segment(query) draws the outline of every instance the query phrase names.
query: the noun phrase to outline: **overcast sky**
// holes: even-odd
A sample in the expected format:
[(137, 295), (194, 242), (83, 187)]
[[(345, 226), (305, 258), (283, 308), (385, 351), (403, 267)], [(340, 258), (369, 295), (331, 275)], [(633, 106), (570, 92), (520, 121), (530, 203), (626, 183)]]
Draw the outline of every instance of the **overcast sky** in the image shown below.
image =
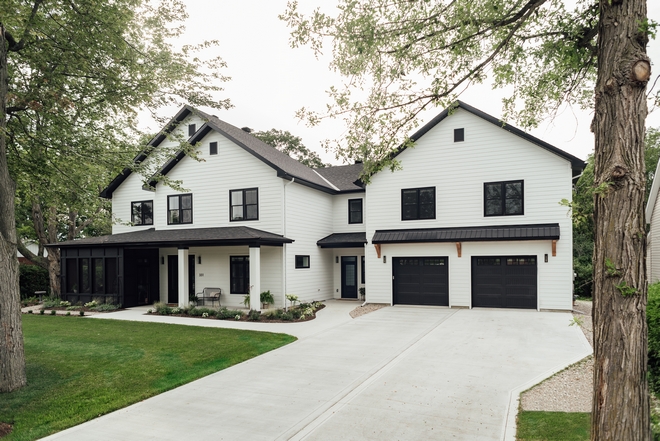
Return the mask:
[[(337, 164), (332, 154), (324, 152), (320, 146), (321, 140), (340, 138), (345, 130), (341, 120), (327, 120), (317, 127), (309, 128), (295, 118), (295, 111), (303, 107), (322, 111), (329, 101), (325, 92), (332, 85), (341, 85), (341, 78), (328, 69), (329, 58), (317, 60), (309, 48), (291, 49), (289, 45), (289, 29), (277, 18), (286, 8), (287, 0), (185, 0), (188, 13), (187, 30), (182, 43), (194, 44), (204, 40), (217, 39), (220, 43), (217, 52), (229, 65), (223, 73), (233, 78), (225, 85), (224, 97), (231, 98), (233, 109), (211, 111), (223, 120), (238, 127), (247, 126), (255, 130), (280, 129), (301, 137), (308, 148), (316, 150), (326, 162)], [(593, 136), (589, 129), (593, 113), (575, 108), (565, 108), (554, 121), (542, 123), (532, 134), (584, 160), (593, 149)], [(461, 100), (497, 117), (501, 115), (501, 99), (503, 95), (485, 85), (473, 86), (461, 96)], [(648, 44), (649, 55), (654, 62), (651, 84), (660, 73), (660, 36)], [(336, 4), (336, 0), (300, 0), (299, 10), (310, 11), (319, 5), (325, 11), (331, 12)], [(650, 18), (660, 22), (660, 1), (650, 0), (648, 4)], [(660, 109), (656, 109), (647, 118), (647, 127), (660, 127)], [(444, 109), (436, 108), (421, 115), (420, 127)], [(141, 124), (155, 130), (160, 129), (145, 116)], [(177, 109), (167, 109), (161, 116), (173, 116)]]

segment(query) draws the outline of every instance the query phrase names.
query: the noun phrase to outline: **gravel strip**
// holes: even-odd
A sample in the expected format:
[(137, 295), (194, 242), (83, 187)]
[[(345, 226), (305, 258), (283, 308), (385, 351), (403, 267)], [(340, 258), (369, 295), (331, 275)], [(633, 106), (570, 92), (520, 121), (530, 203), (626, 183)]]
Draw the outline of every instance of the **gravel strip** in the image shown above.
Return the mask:
[(390, 305), (384, 304), (365, 304), (367, 305), (357, 307), (349, 313), (353, 319), (369, 313), (385, 307)]
[[(593, 356), (588, 357), (558, 373), (522, 394), (521, 399), (521, 406), (523, 410), (538, 411), (581, 412), (591, 412), (592, 408), (593, 378)], [(593, 348), (593, 333), (591, 311), (592, 303), (585, 301), (577, 301), (574, 306), (574, 316)]]

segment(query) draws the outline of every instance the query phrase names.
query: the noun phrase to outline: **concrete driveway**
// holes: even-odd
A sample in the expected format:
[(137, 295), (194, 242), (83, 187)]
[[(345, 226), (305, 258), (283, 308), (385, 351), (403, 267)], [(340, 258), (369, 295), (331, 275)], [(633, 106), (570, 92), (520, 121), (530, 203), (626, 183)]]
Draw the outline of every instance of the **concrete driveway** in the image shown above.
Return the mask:
[[(484, 309), (464, 310), (424, 307), (388, 307), (352, 320), (339, 321), (336, 325), (302, 338), (294, 343), (176, 389), (51, 436), (51, 440), (379, 440), (491, 440), (514, 439), (518, 393), (558, 370), (590, 354), (592, 350), (577, 326), (569, 326), (571, 315), (567, 313)], [(324, 320), (322, 310), (316, 320)]]

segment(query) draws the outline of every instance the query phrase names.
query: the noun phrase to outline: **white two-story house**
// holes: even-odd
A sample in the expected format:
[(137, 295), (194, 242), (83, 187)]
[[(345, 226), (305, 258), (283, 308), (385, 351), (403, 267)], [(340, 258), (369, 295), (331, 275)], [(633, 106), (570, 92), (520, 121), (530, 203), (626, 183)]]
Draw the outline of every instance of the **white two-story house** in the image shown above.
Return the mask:
[[(583, 161), (461, 102), (452, 112), (444, 111), (412, 136), (416, 147), (395, 152), (403, 170), (378, 172), (367, 187), (360, 182), (361, 164), (310, 169), (240, 129), (191, 107), (184, 107), (144, 151), (175, 146), (181, 136), (198, 148), (197, 160), (181, 152), (157, 170), (186, 189), (179, 192), (155, 179), (146, 182), (128, 167), (105, 188), (100, 196), (112, 199), (113, 235), (61, 242), (63, 297), (74, 302), (97, 298), (127, 306), (163, 302), (187, 305), (191, 296), (208, 286), (221, 291), (220, 304), (229, 307), (242, 306), (245, 294), (270, 290), (277, 306), (283, 306), (286, 294), (294, 294), (304, 301), (338, 298), (359, 299), (360, 288), (365, 288), (367, 303), (438, 305), (452, 307), (501, 307), (570, 310), (572, 294), (572, 235), (570, 218), (560, 201), (571, 198), (572, 179), (585, 167)], [(251, 296), (251, 309), (259, 309), (258, 296)], [(150, 159), (144, 152), (134, 159), (138, 164)]]

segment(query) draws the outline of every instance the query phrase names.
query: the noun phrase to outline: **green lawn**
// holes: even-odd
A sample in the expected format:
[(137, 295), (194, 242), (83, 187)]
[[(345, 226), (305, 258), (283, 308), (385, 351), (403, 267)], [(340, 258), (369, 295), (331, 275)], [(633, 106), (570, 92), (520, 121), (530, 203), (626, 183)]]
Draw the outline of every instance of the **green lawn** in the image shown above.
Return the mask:
[(0, 394), (0, 421), (14, 425), (13, 433), (3, 440), (33, 440), (78, 424), (241, 362), (294, 341), (295, 337), (289, 335), (214, 328), (69, 317), (24, 315), (23, 320), (28, 382), (25, 388), (10, 394)]
[(590, 413), (577, 413), (555, 412), (533, 411), (523, 411), (521, 410), (518, 415), (517, 430), (517, 441), (588, 441), (590, 438)]

